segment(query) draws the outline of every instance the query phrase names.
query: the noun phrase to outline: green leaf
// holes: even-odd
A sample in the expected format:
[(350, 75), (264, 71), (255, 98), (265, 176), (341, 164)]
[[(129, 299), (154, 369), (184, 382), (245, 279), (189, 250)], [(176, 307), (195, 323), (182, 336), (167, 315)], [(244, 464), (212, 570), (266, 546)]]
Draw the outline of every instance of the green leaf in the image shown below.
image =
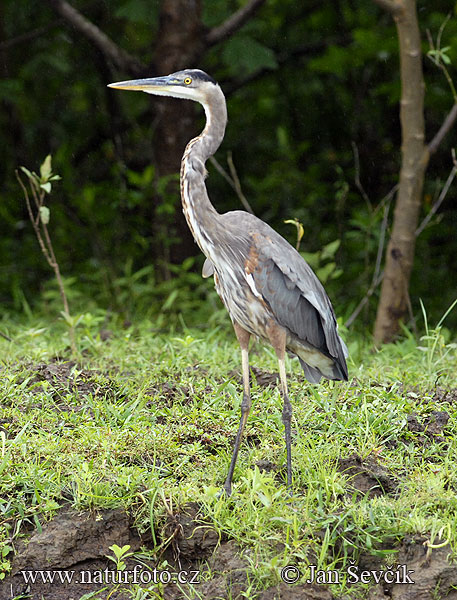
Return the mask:
[(40, 173), (43, 184), (44, 183), (49, 179), (52, 173), (52, 161), (51, 156), (49, 153), (40, 167)]
[(322, 250), (321, 257), (324, 260), (333, 258), (340, 245), (340, 241), (341, 240), (337, 239), (325, 245)]
[(45, 206), (41, 206), (39, 209), (40, 216), (41, 222), (46, 226), (49, 222), (50, 218), (50, 212), (49, 208)]
[(316, 270), (316, 274), (320, 281), (324, 284), (326, 283), (331, 275), (335, 268), (335, 263), (331, 262)]
[(50, 182), (48, 182), (40, 184), (40, 188), (42, 188), (46, 193), (50, 193), (52, 187)]
[(277, 65), (276, 57), (271, 49), (248, 37), (239, 35), (231, 39), (225, 44), (223, 52), (223, 58), (226, 65), (233, 74), (239, 74), (240, 71), (244, 70), (246, 74), (265, 68), (276, 69)]
[(21, 166), (20, 169), (25, 173), (28, 178), (32, 180), (36, 178), (37, 176), (34, 172), (30, 172), (28, 169), (23, 166)]

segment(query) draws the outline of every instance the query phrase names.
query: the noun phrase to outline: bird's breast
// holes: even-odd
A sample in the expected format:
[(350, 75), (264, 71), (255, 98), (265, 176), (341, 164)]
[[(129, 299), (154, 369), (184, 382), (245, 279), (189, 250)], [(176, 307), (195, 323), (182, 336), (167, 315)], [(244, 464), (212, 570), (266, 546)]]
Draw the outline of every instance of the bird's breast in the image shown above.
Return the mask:
[(255, 283), (252, 274), (239, 270), (235, 270), (228, 266), (221, 267), (215, 264), (215, 284), (216, 290), (230, 315), (232, 322), (236, 322), (246, 330), (255, 335), (268, 339), (267, 330), (268, 325), (274, 317), (268, 305), (255, 287)]

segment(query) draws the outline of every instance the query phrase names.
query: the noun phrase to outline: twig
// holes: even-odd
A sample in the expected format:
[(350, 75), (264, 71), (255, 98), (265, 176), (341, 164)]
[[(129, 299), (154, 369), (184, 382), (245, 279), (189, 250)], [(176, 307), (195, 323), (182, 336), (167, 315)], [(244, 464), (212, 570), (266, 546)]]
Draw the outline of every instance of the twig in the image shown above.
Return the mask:
[(383, 279), (384, 275), (384, 271), (380, 271), (382, 259), (384, 252), (385, 236), (386, 234), (391, 201), (399, 185), (397, 185), (381, 200), (380, 205), (384, 204), (384, 213), (381, 228), (381, 232), (378, 245), (376, 262), (371, 284), (368, 290), (355, 309), (346, 321), (344, 325), (348, 327), (353, 323), (376, 289)]
[(145, 66), (135, 58), (116, 44), (102, 31), (85, 17), (65, 0), (47, 0), (54, 10), (77, 30), (96, 46), (103, 54), (113, 62), (116, 67), (131, 74), (135, 75), (139, 74), (145, 70)]
[(7, 341), (12, 342), (13, 342), (13, 339), (8, 336), (2, 332), (0, 330), (0, 336), (7, 340)]
[(264, 4), (265, 0), (249, 0), (246, 5), (243, 6), (234, 13), (220, 25), (209, 30), (205, 37), (206, 46), (211, 46), (223, 41), (232, 35), (242, 27), (254, 14), (260, 7)]
[(440, 28), (438, 33), (436, 47), (435, 47), (431, 33), (427, 28), (426, 32), (430, 47), (433, 54), (432, 56), (430, 51), (426, 56), (439, 68), (443, 71), (444, 74), (452, 93), (455, 103), (457, 103), (457, 91), (451, 76), (441, 56), (441, 38), (445, 27), (451, 16), (451, 13), (449, 13)]
[(372, 209), (372, 205), (370, 200), (367, 194), (364, 189), (360, 179), (360, 163), (358, 147), (354, 141), (351, 141), (351, 145), (353, 150), (355, 167), (355, 171), (354, 182), (356, 186), (366, 203), (371, 212)]
[[(33, 180), (29, 178), (29, 185), (33, 196), (37, 211), (36, 217), (33, 213), (27, 188), (23, 183), (18, 171), (16, 170), (16, 177), (23, 191), (26, 202), (27, 211), (30, 219), (41, 250), (49, 265), (53, 270), (57, 280), (58, 286), (64, 309), (64, 313), (66, 317), (70, 317), (69, 305), (60, 271), (60, 268), (54, 252), (52, 243), (46, 223), (42, 220), (40, 211), (43, 206), (45, 193), (43, 189), (38, 194)], [(69, 333), (72, 352), (75, 356), (77, 353), (77, 349), (74, 329), (74, 325), (69, 324)]]
[(350, 327), (370, 298), (379, 284), (380, 284), (384, 276), (384, 270), (378, 276), (378, 277), (372, 284), (365, 295), (359, 303), (356, 308), (347, 320), (344, 325), (344, 327)]
[(242, 191), (241, 184), (238, 176), (236, 170), (233, 160), (232, 153), (230, 150), (227, 155), (227, 162), (229, 166), (230, 173), (234, 183), (235, 189), (239, 198), (247, 212), (254, 214), (254, 213), (247, 199)]
[(445, 28), (450, 19), (452, 15), (452, 12), (449, 12), (447, 16), (440, 26), (439, 31), (437, 37), (437, 48), (439, 49), (441, 46), (441, 38)]
[[(27, 189), (24, 185), (17, 170), (16, 170), (15, 174), (18, 181), (23, 191), (26, 202), (26, 205), (29, 216), (42, 252), (51, 268), (54, 268), (53, 262), (45, 245), (42, 238), (40, 230), (32, 210)], [(39, 212), (38, 215), (39, 218)]]
[(242, 191), (240, 183), (238, 178), (236, 172), (231, 155), (229, 152), (227, 159), (232, 175), (232, 166), (235, 174), (235, 179), (227, 173), (214, 156), (209, 159), (210, 161), (219, 173), (229, 184), (236, 193), (246, 211), (254, 215), (254, 213)]
[(431, 155), (435, 153), (442, 141), (453, 125), (457, 118), (457, 101), (453, 106), (451, 110), (448, 114), (440, 128), (427, 147), (429, 154)]
[(42, 27), (37, 28), (19, 35), (13, 38), (0, 42), (0, 51), (8, 50), (8, 49), (26, 42), (29, 42), (38, 37), (46, 33), (61, 24), (61, 19), (58, 19)]
[(372, 280), (372, 286), (378, 278), (381, 266), (382, 259), (384, 252), (385, 237), (387, 229), (389, 211), (390, 209), (390, 202), (385, 204), (384, 210), (383, 221), (382, 219), (380, 238), (378, 245), (377, 255), (374, 272)]
[(457, 173), (457, 161), (455, 151), (456, 150), (452, 149), (453, 166), (437, 200), (432, 207), (430, 211), (427, 215), (423, 220), (415, 232), (416, 238), (422, 232), (436, 213), (444, 200), (451, 185)]

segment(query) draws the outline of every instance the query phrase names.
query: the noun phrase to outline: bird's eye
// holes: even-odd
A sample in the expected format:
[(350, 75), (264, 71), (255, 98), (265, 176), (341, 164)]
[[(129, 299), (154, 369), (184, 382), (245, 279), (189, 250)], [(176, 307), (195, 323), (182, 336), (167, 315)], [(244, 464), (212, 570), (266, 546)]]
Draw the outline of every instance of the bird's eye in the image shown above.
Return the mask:
[(184, 80), (184, 82), (186, 85), (190, 85), (192, 83), (192, 79), (190, 77), (186, 77)]

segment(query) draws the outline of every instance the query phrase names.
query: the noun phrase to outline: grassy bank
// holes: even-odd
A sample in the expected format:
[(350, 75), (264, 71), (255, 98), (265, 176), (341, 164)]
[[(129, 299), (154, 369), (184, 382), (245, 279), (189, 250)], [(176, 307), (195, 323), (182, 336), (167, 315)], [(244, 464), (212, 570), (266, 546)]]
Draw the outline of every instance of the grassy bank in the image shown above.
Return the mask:
[[(234, 477), (234, 491), (230, 500), (218, 495), (227, 470), (238, 421), (241, 395), (239, 348), (226, 327), (167, 335), (157, 332), (151, 322), (137, 322), (126, 328), (111, 323), (100, 333), (100, 319), (87, 317), (77, 329), (80, 357), (69, 357), (63, 325), (17, 324), (0, 328), (10, 339), (0, 338), (1, 414), (0, 546), (3, 550), (3, 574), (7, 576), (17, 543), (31, 527), (40, 528), (65, 505), (82, 510), (124, 508), (140, 531), (151, 531), (147, 555), (160, 562), (168, 538), (166, 524), (171, 513), (193, 501), (199, 503), (205, 522), (222, 540), (234, 540), (248, 563), (250, 587), (244, 597), (277, 583), (282, 566), (298, 564), (304, 581), (309, 575), (308, 564), (345, 573), (350, 560), (372, 559), (391, 564), (405, 539), (419, 536), (429, 550), (442, 545), (452, 551), (457, 543), (457, 398), (456, 351), (443, 331), (430, 331), (418, 346), (412, 335), (375, 353), (363, 343), (347, 337), (350, 352), (349, 383), (327, 382), (312, 387), (304, 381), (296, 361), (289, 361), (290, 398), (293, 404), (293, 498), (287, 496), (284, 481), (285, 456), (280, 398), (275, 384), (276, 362), (273, 351), (255, 343), (251, 352), (253, 406)], [(362, 597), (366, 585), (349, 586), (343, 578), (331, 593)], [(152, 589), (146, 596), (132, 585), (126, 597), (139, 598), (159, 597)]]

